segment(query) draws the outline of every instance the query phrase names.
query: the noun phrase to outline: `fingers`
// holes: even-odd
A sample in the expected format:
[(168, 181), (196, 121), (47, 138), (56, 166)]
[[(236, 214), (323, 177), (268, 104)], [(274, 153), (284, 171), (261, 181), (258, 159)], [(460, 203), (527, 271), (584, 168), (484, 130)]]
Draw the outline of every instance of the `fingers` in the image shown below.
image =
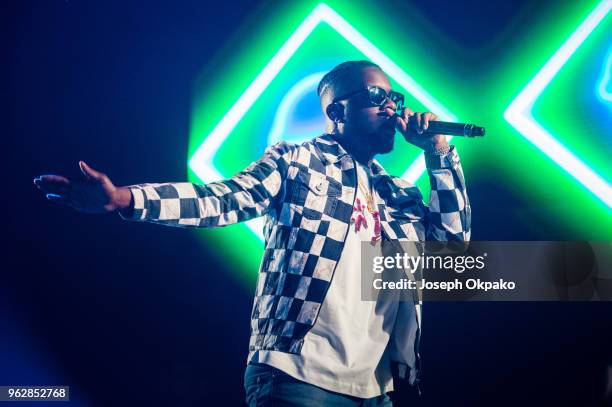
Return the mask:
[(395, 116), (396, 112), (394, 109), (389, 106), (387, 106), (384, 108), (384, 112), (390, 117)]
[(61, 194), (66, 192), (70, 189), (71, 185), (69, 180), (63, 176), (53, 175), (43, 175), (39, 177), (34, 179), (34, 184), (42, 191), (47, 193), (56, 194)]
[[(413, 120), (415, 124), (415, 129), (418, 134), (424, 133), (428, 128), (430, 122), (438, 119), (436, 115), (430, 112), (421, 113), (417, 112), (413, 112), (409, 117), (409, 119)], [(404, 116), (405, 116), (410, 109), (405, 109)]]
[(406, 132), (408, 123), (407, 122), (403, 117), (404, 116), (396, 115), (394, 116), (395, 122), (395, 128), (403, 134)]
[(414, 115), (414, 112), (410, 109), (407, 107), (405, 107), (402, 112), (402, 116), (404, 119), (404, 120), (408, 121), (410, 117)]
[(415, 128), (413, 129), (419, 134), (423, 133), (424, 130), (422, 128), (423, 120), (422, 113), (414, 112), (410, 109), (405, 107), (402, 113), (402, 116), (405, 121), (410, 124), (412, 122), (416, 124)]
[(417, 133), (422, 134), (424, 130), (423, 129), (423, 120), (422, 113), (418, 113), (418, 112), (414, 114), (415, 119), (417, 128)]
[(403, 109), (401, 116), (396, 116), (396, 127), (403, 132), (410, 130), (419, 134), (423, 134), (429, 127), (430, 122), (433, 121), (438, 120), (437, 116), (431, 112), (420, 113), (418, 112), (414, 112), (407, 107)]
[(422, 114), (422, 118), (421, 122), (422, 126), (421, 127), (423, 131), (426, 131), (429, 126), (429, 122), (435, 120), (437, 120), (437, 116), (434, 114), (430, 112), (425, 112), (427, 113)]
[(102, 178), (104, 174), (101, 173), (95, 170), (90, 167), (83, 161), (79, 161), (79, 166), (82, 172), (85, 176), (87, 178), (91, 180), (91, 179), (98, 180)]
[(46, 195), (46, 197), (50, 202), (67, 205), (68, 203), (68, 199), (64, 196), (50, 193)]
[(402, 111), (401, 115), (397, 115), (396, 118), (396, 123), (398, 128), (403, 134), (406, 133), (409, 128), (410, 117), (411, 118), (413, 114), (413, 113), (410, 109), (406, 107)]
[(42, 175), (39, 177), (34, 179), (35, 184), (36, 183), (42, 183), (40, 182), (46, 183), (50, 182), (52, 183), (56, 183), (64, 185), (70, 185), (70, 182), (68, 178), (62, 176), (56, 175)]

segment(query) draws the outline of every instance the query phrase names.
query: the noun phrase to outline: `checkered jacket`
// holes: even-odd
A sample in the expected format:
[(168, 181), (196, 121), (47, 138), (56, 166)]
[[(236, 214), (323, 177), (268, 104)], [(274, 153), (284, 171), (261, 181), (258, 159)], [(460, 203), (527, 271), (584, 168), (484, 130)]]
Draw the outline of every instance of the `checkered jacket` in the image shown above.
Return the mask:
[[(267, 148), (262, 158), (227, 180), (201, 185), (186, 183), (143, 184), (130, 186), (133, 198), (133, 211), (130, 219), (183, 227), (220, 227), (265, 215), (265, 249), (259, 271), (251, 319), (251, 334), (249, 350), (274, 350), (299, 354), (306, 334), (314, 325), (341, 255), (350, 224), (357, 184), (355, 162), (331, 135), (326, 134), (298, 145), (281, 142)], [(414, 241), (436, 240), (446, 241), (453, 240), (468, 241), (470, 233), (470, 210), (462, 169), (453, 145), (450, 152), (443, 156), (425, 155), (431, 189), (429, 206), (424, 204), (419, 189), (401, 178), (388, 175), (376, 160), (371, 160), (372, 184), (377, 195), (383, 240)], [(410, 366), (412, 380), (418, 373), (418, 366)], [(416, 337), (418, 347), (419, 328)]]

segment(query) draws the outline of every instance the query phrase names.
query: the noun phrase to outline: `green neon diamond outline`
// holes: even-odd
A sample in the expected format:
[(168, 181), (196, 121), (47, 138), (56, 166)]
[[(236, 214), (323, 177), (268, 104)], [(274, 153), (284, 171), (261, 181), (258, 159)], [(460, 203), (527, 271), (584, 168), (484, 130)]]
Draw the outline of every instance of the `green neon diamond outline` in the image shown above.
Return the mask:
[(535, 102), (562, 68), (586, 39), (612, 9), (612, 0), (603, 0), (595, 8), (513, 100), (504, 112), (504, 119), (514, 127), (520, 134), (537, 147), (597, 197), (610, 207), (612, 207), (612, 187), (606, 181), (566, 148), (532, 117), (531, 110)]

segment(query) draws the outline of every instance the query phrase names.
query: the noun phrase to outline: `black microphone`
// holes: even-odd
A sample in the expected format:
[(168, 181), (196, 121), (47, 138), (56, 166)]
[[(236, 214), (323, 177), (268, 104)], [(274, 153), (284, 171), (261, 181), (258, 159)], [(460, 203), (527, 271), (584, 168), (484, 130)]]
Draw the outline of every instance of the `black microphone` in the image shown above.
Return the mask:
[[(486, 131), (484, 127), (480, 127), (473, 124), (436, 121), (430, 121), (427, 130), (423, 133), (428, 135), (437, 134), (468, 137), (481, 137), (485, 136)], [(412, 116), (409, 120), (408, 124), (412, 130), (416, 131), (418, 127), (416, 120)]]

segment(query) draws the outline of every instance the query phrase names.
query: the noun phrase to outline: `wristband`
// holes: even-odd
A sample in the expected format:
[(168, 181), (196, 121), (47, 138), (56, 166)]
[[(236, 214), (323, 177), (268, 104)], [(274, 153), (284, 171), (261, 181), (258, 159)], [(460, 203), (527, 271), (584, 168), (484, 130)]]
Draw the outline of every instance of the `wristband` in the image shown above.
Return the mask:
[(448, 143), (444, 143), (443, 145), (434, 149), (431, 149), (426, 152), (431, 153), (429, 154), (440, 156), (448, 154), (450, 150), (450, 146)]

